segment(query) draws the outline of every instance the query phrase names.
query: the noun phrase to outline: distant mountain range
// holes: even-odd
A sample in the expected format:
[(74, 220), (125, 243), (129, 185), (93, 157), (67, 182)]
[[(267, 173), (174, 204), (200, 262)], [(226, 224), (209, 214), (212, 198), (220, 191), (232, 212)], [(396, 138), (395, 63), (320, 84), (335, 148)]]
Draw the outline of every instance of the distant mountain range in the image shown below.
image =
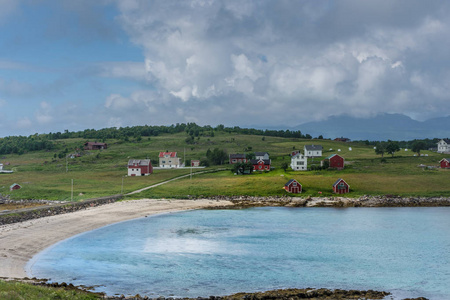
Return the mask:
[(380, 114), (374, 117), (366, 119), (347, 116), (332, 116), (323, 121), (308, 122), (289, 129), (295, 130), (299, 130), (303, 133), (312, 135), (314, 137), (321, 135), (325, 138), (345, 137), (354, 140), (407, 140), (430, 138), (450, 138), (450, 116), (432, 119), (422, 122), (414, 120), (407, 116), (400, 114)]

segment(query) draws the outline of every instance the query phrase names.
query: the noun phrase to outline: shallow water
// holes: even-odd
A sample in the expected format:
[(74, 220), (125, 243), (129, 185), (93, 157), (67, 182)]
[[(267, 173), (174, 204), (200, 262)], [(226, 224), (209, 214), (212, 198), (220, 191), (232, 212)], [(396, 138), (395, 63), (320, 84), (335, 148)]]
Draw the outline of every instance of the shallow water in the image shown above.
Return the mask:
[(61, 282), (70, 282), (76, 285), (100, 285), (96, 290), (111, 294), (190, 297), (231, 294), (244, 291), (249, 292), (285, 288), (324, 287), (334, 289), (370, 289), (390, 291), (396, 298), (424, 296), (433, 299), (450, 299), (450, 207), (435, 208), (256, 208), (241, 210), (201, 210), (155, 216), (120, 223), (82, 234), (59, 243), (36, 256), (29, 264), (29, 275)]

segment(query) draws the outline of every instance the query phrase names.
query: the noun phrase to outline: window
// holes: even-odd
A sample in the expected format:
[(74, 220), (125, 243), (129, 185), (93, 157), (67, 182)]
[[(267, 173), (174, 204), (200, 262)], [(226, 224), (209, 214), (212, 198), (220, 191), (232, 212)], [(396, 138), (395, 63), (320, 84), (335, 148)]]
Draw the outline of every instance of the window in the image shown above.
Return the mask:
[(297, 165), (302, 166), (304, 165), (304, 161), (297, 161)]
[(294, 181), (293, 184), (294, 188), (295, 187), (297, 186), (297, 182)]

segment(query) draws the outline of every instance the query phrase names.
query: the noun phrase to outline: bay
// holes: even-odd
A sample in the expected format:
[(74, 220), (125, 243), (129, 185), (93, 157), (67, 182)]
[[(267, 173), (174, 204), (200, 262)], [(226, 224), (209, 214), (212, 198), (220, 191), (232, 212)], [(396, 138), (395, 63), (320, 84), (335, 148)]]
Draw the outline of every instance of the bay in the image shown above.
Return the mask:
[(375, 289), (392, 292), (395, 299), (423, 296), (432, 299), (450, 299), (450, 207), (425, 208), (284, 208), (264, 207), (238, 210), (201, 210), (159, 215), (115, 224), (79, 235), (61, 242), (39, 254), (29, 264), (29, 275), (77, 285), (96, 286), (96, 291), (102, 291), (108, 294), (140, 295), (174, 297), (192, 297), (261, 291), (283, 288)]

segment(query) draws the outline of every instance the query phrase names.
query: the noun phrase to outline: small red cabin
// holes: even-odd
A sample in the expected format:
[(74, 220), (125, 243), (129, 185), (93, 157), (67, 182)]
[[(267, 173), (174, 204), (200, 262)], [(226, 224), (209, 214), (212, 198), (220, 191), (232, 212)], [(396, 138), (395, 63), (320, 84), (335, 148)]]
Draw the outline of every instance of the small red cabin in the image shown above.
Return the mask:
[(15, 183), (10, 186), (10, 191), (17, 190), (21, 188), (21, 186), (19, 184)]
[(450, 168), (450, 158), (443, 158), (440, 162), (440, 167), (443, 168)]
[(200, 165), (200, 160), (191, 160), (191, 167), (199, 167)]
[(333, 192), (337, 194), (340, 194), (349, 193), (349, 186), (343, 179), (339, 178), (333, 185)]
[(321, 166), (323, 166), (324, 162), (327, 161), (328, 161), (329, 165), (329, 168), (334, 168), (340, 170), (344, 168), (344, 158), (337, 154), (333, 154), (321, 161)]
[(251, 162), (254, 168), (254, 171), (264, 171), (262, 170), (270, 171), (270, 167), (271, 163), (270, 159), (263, 159), (255, 160), (257, 159), (252, 159)]
[(302, 191), (302, 186), (297, 180), (293, 179), (292, 179), (288, 181), (283, 188), (287, 191), (285, 192), (294, 193), (301, 193)]

